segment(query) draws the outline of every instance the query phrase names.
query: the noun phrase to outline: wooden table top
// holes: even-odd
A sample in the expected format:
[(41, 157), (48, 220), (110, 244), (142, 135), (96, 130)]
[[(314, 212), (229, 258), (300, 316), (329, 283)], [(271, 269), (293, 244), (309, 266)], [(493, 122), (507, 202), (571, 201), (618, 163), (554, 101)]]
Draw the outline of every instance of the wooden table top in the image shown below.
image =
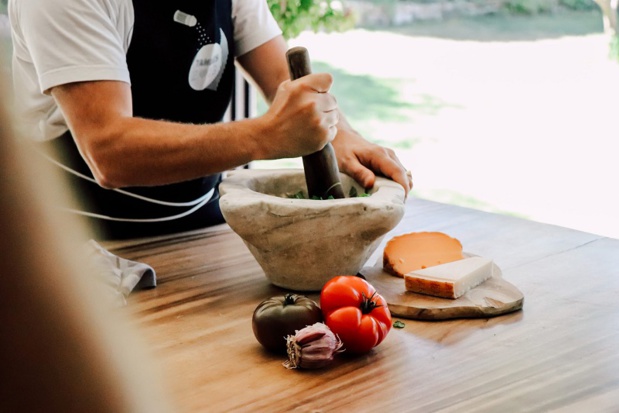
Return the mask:
[(128, 306), (162, 364), (165, 378), (182, 409), (198, 412), (260, 411), (273, 412), (536, 412), (557, 411), (580, 412), (619, 412), (619, 240), (520, 219), (417, 199), (409, 199), (404, 220), (385, 237), (375, 256), (382, 253), (383, 244), (393, 235), (421, 230), (442, 231), (459, 239), (467, 252), (493, 259), (507, 279), (525, 294), (523, 311), (488, 319), (465, 319), (435, 322), (404, 320), (404, 329), (392, 329), (385, 341), (365, 356), (340, 356), (334, 365), (320, 371), (285, 370), (282, 357), (266, 353), (254, 338), (251, 326), (252, 312), (261, 301), (284, 291), (268, 283), (260, 268), (239, 237), (225, 225), (168, 237), (105, 244), (116, 255), (152, 264), (158, 275), (157, 289), (133, 292)]

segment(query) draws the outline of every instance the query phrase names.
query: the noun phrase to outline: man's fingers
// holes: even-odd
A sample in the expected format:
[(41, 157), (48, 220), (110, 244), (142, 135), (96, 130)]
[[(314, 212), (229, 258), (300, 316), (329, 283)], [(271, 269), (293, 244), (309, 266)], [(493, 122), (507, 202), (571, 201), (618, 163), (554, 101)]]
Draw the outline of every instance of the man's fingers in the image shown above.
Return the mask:
[(405, 190), (405, 196), (412, 190), (413, 186), (412, 174), (411, 171), (406, 169), (402, 164), (395, 154), (393, 153), (391, 157), (394, 164), (391, 173), (392, 179), (402, 185)]
[(334, 140), (338, 132), (338, 130), (336, 126), (335, 125), (330, 127), (329, 126), (328, 135), (328, 141), (331, 142)]
[(318, 93), (328, 93), (333, 83), (333, 78), (331, 74), (325, 73), (313, 73), (300, 78), (295, 80), (298, 84), (302, 85)]
[(326, 112), (337, 111), (338, 106), (337, 101), (334, 96), (328, 93), (324, 93), (316, 95), (316, 110), (320, 112)]
[(326, 127), (330, 127), (335, 126), (338, 124), (339, 120), (339, 112), (336, 110), (332, 110), (330, 111), (324, 112), (322, 116), (323, 121), (323, 125)]
[(407, 193), (413, 188), (412, 174), (410, 170), (406, 169), (399, 159), (396, 154), (392, 149), (387, 151), (388, 156), (393, 162), (395, 164), (395, 168), (393, 174), (397, 176), (397, 179), (394, 179), (402, 185), (405, 189)]
[(411, 191), (413, 186), (412, 179), (412, 175), (402, 164), (393, 150), (385, 148), (383, 148), (383, 156), (376, 157), (373, 169), (377, 171), (382, 175), (387, 177), (400, 184), (405, 189), (405, 197)]
[(359, 163), (348, 166), (345, 172), (353, 178), (357, 182), (367, 189), (373, 187), (375, 183), (376, 176), (374, 172), (366, 167)]

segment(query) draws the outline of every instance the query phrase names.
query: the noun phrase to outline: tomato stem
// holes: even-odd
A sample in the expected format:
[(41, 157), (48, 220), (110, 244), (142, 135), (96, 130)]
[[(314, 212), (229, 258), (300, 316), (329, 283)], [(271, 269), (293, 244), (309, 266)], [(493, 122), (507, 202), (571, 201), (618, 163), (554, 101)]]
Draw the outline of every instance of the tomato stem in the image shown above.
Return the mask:
[(287, 293), (285, 296), (284, 302), (284, 306), (288, 305), (295, 304), (296, 300), (296, 296), (295, 294)]
[(367, 314), (374, 310), (376, 308), (381, 307), (381, 305), (373, 301), (374, 298), (377, 293), (375, 290), (370, 297), (366, 297), (365, 293), (362, 293), (363, 300), (360, 306), (360, 308), (363, 314)]

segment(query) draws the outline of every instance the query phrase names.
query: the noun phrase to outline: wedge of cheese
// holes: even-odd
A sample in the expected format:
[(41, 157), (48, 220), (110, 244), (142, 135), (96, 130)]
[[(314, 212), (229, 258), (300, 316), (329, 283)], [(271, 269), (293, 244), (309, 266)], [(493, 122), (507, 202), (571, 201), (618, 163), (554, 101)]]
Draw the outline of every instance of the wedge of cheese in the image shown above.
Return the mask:
[(471, 257), (444, 264), (414, 271), (404, 275), (405, 287), (407, 291), (435, 296), (445, 298), (455, 299), (463, 295), (468, 291), (476, 287), (488, 279), (492, 276), (492, 261), (482, 257)]
[(390, 274), (401, 277), (405, 274), (415, 270), (422, 269), (462, 259), (464, 258), (462, 245), (459, 240), (441, 232), (413, 232), (393, 237), (388, 241), (385, 247), (383, 255), (383, 269)]

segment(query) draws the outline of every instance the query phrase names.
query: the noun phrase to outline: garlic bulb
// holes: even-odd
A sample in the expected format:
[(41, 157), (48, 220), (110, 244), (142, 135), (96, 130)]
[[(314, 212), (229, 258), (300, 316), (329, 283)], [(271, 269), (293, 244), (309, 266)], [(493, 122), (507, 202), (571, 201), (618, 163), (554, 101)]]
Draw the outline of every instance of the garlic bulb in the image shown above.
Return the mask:
[(284, 364), (285, 367), (291, 369), (297, 368), (310, 369), (315, 369), (324, 367), (330, 364), (333, 360), (335, 354), (343, 351), (341, 340), (331, 331), (327, 325), (319, 322), (296, 331), (295, 335), (290, 335), (286, 337), (288, 359)]

